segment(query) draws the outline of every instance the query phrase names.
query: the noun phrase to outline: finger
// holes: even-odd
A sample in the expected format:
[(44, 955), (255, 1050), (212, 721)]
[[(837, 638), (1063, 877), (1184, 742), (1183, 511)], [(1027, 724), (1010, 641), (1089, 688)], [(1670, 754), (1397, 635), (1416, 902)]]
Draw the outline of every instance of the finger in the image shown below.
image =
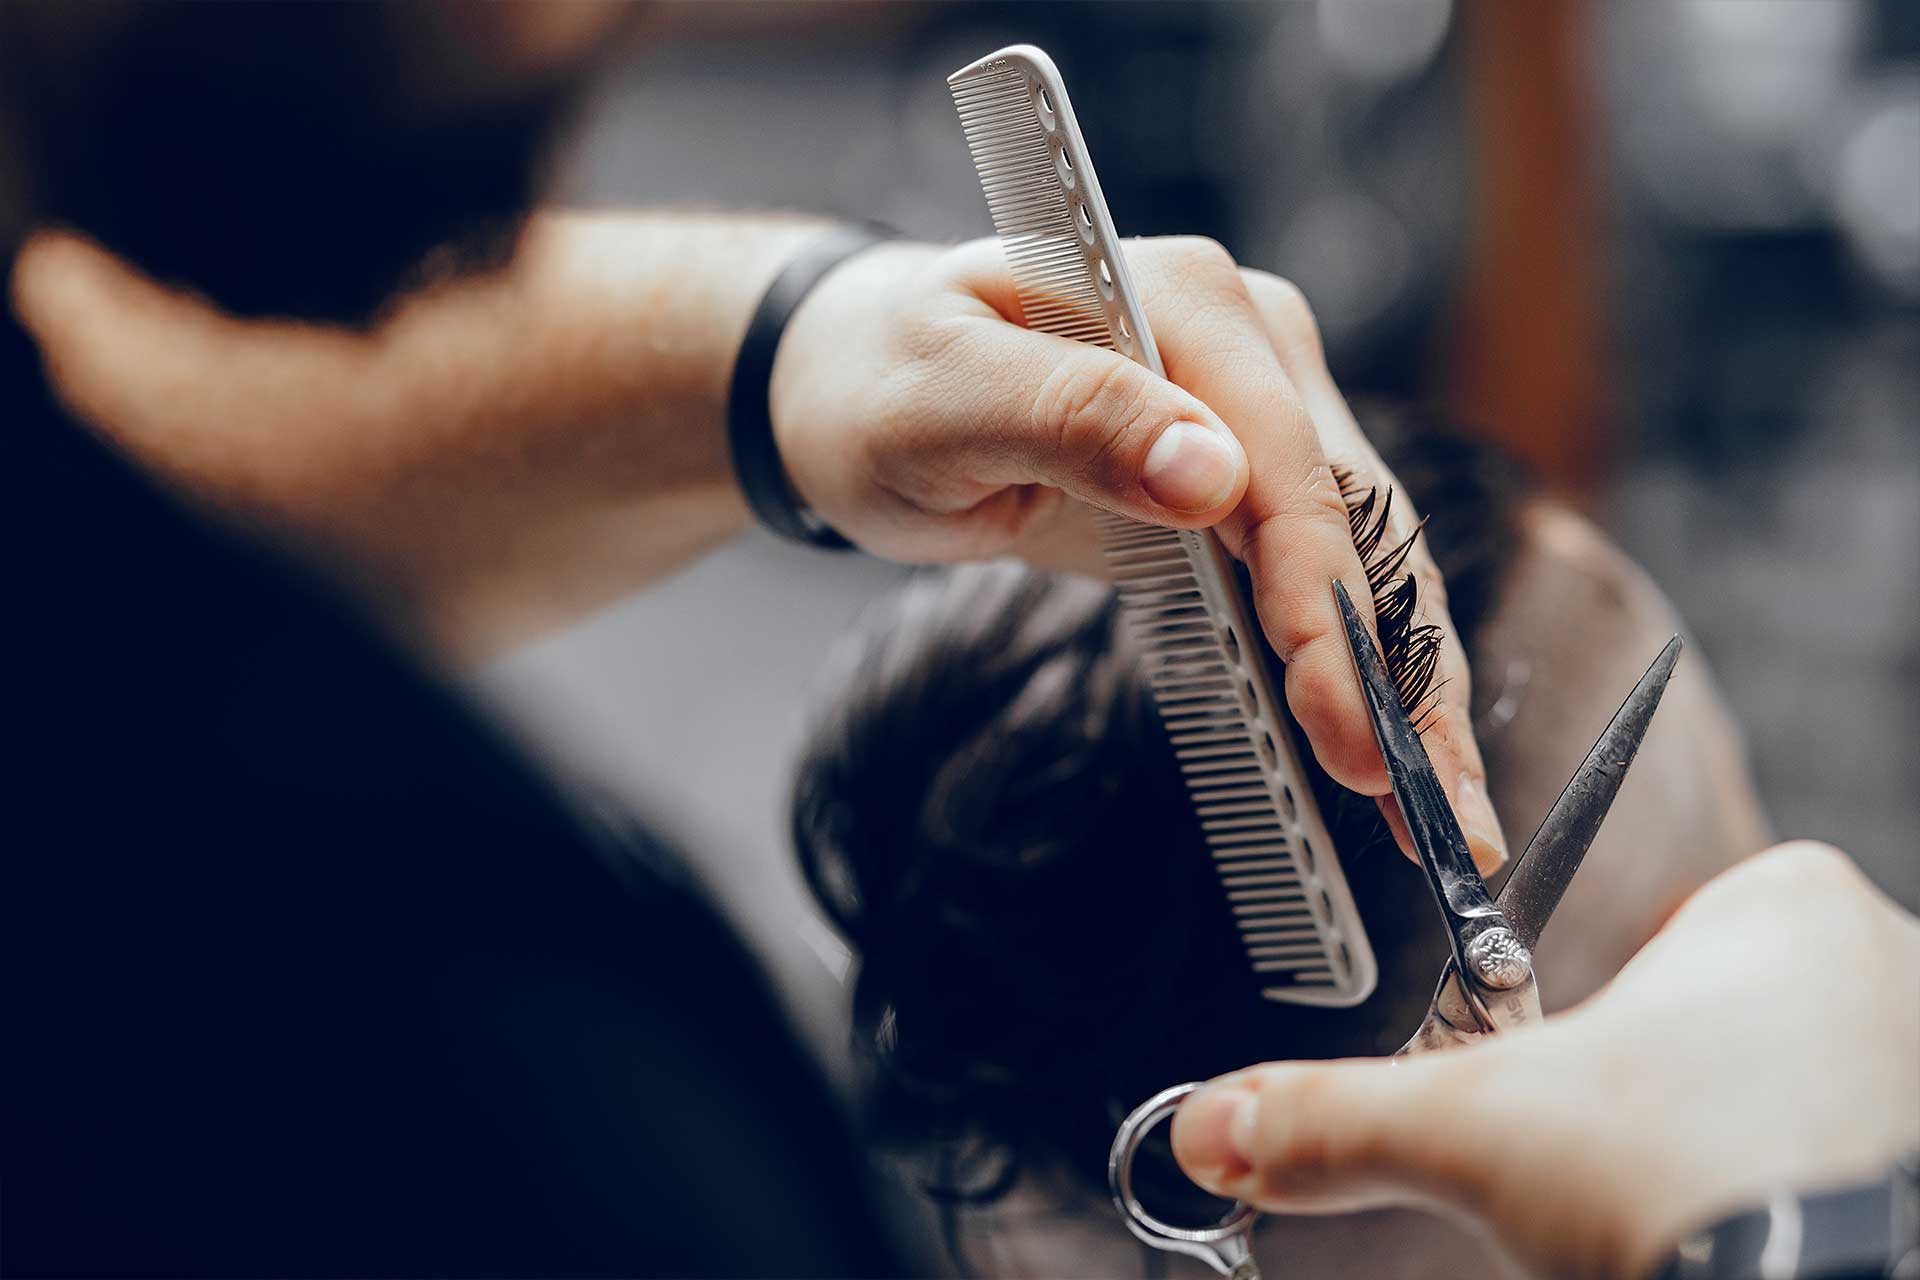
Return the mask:
[(1047, 484), (1100, 508), (1154, 523), (1187, 528), (1206, 527), (1233, 509), (1247, 485), (1248, 457), (1226, 425), (1202, 400), (1114, 352), (1011, 325), (984, 312), (952, 316), (939, 324), (936, 343), (922, 353), (907, 415), (876, 448), (872, 463), (878, 481), (924, 511), (942, 515), (968, 509), (1009, 484)]
[(1233, 514), (1218, 527), (1226, 545), (1248, 565), (1253, 582), (1255, 607), (1271, 644), (1284, 663), (1287, 702), (1323, 767), (1338, 783), (1367, 794), (1383, 795), (1389, 787), (1329, 584), (1343, 580), (1370, 625), (1374, 617), (1362, 567), (1350, 536), (1346, 512), (1309, 409), (1279, 359), (1236, 267), (1222, 249), (1206, 241), (1153, 241), (1130, 246), (1129, 260), (1141, 284), (1168, 376), (1216, 409), (1239, 437), (1253, 467), (1247, 493)]
[(1335, 1213), (1421, 1201), (1485, 1204), (1481, 1177), (1502, 1129), (1497, 1093), (1487, 1088), (1486, 1077), (1500, 1074), (1497, 1044), (1444, 1055), (1317, 1064), (1270, 1064), (1225, 1076), (1192, 1095), (1175, 1114), (1171, 1134), (1175, 1157), (1189, 1177), (1206, 1190), (1275, 1212)]
[[(1241, 273), (1276, 355), (1307, 407), (1324, 453), (1332, 464), (1349, 472), (1362, 487), (1394, 492), (1382, 550), (1398, 547), (1408, 538), (1414, 538), (1404, 566), (1418, 584), (1420, 617), (1441, 628), (1441, 640), (1423, 741), (1482, 873), (1491, 873), (1507, 859), (1509, 846), (1487, 794), (1484, 763), (1471, 724), (1471, 675), (1461, 636), (1448, 611), (1445, 584), (1424, 536), (1415, 537), (1421, 517), (1403, 488), (1361, 430), (1327, 368), (1316, 323), (1298, 288), (1266, 272), (1246, 270)], [(1412, 857), (1411, 837), (1390, 797), (1382, 797), (1382, 809), (1401, 848)]]
[[(1248, 564), (1254, 584), (1254, 604), (1268, 639), (1285, 664), (1287, 700), (1324, 769), (1341, 784), (1366, 794), (1381, 795), (1389, 789), (1329, 586), (1343, 580), (1371, 624), (1372, 611), (1362, 568), (1349, 536), (1345, 510), (1304, 404), (1287, 379), (1231, 259), (1216, 245), (1196, 239), (1131, 243), (1128, 260), (1139, 283), (1170, 384), (1204, 407), (1207, 423), (1227, 426), (1245, 454), (1250, 471), (1241, 494), (1198, 521), (1160, 520), (1185, 525), (1214, 523), (1228, 548)], [(956, 254), (958, 284), (1006, 319), (1020, 316), (1020, 305), (999, 255), (969, 245)], [(1139, 405), (1153, 403), (1130, 370), (1112, 373), (1090, 415), (1098, 419), (1082, 438), (1138, 418)], [(1009, 364), (1009, 372), (1028, 383), (1051, 376), (1072, 387), (1099, 385), (1069, 364), (1066, 351), (1054, 347), (1043, 370)], [(1111, 484), (1132, 474), (1126, 466), (1103, 478), (1108, 496), (1089, 499), (1133, 515), (1114, 501)], [(1064, 417), (1056, 412), (1018, 429), (1043, 436)], [(1093, 397), (1079, 395), (1042, 397), (1046, 403), (1092, 405)], [(1109, 459), (1126, 456), (1102, 444)]]
[(1101, 547), (1095, 511), (1081, 501), (1062, 501), (1046, 520), (1037, 522), (1022, 534), (1015, 548), (1015, 554), (1035, 567), (1097, 579), (1107, 579), (1109, 572)]

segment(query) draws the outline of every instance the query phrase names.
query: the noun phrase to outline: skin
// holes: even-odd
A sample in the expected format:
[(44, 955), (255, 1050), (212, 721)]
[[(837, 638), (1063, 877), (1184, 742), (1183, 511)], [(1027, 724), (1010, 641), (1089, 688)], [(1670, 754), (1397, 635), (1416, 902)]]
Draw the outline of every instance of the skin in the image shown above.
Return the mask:
[[(1645, 665), (1683, 624), (1674, 607), (1641, 570), (1582, 518), (1549, 499), (1534, 498), (1514, 513), (1515, 546), (1471, 652), (1479, 676), (1473, 700), (1475, 727), (1488, 764), (1491, 793), (1510, 831), (1533, 831)], [(1608, 983), (1703, 883), (1771, 844), (1767, 823), (1747, 773), (1739, 733), (1722, 704), (1702, 652), (1690, 647), (1676, 671), (1629, 777), (1535, 954), (1545, 1010), (1554, 1014), (1586, 1000)], [(1528, 1274), (1463, 1217), (1400, 1206), (1356, 1215), (1266, 1217), (1254, 1237), (1254, 1250), (1269, 1274), (1444, 1280), (1466, 1275), (1503, 1280)], [(961, 1271), (974, 1275), (1136, 1274), (1139, 1247), (1115, 1222), (1110, 1203), (1063, 1172), (1033, 1169), (1010, 1197), (961, 1215)], [(1431, 974), (1395, 999), (1400, 1038), (1412, 1032), (1431, 994)], [(1168, 1256), (1167, 1275), (1197, 1278), (1211, 1273), (1197, 1261)], [(1303, 1052), (1311, 1046), (1276, 1043), (1273, 1051)]]
[(1174, 1119), (1174, 1153), (1197, 1183), (1279, 1213), (1327, 1213), (1404, 1202), (1440, 1207), (1485, 1222), (1520, 1262), (1546, 1274), (1585, 1277), (1644, 1277), (1685, 1233), (1785, 1188), (1809, 1189), (1877, 1176), (1920, 1136), (1920, 922), (1877, 891), (1841, 852), (1812, 842), (1794, 842), (1754, 857), (1704, 886), (1600, 995), (1536, 1028), (1495, 1037), (1474, 1046), (1410, 1059), (1265, 1065), (1222, 1078), (1191, 1099)]
[[(720, 445), (725, 373), (754, 298), (805, 230), (791, 221), (695, 218), (543, 220), (508, 270), (412, 298), (369, 333), (230, 319), (66, 237), (37, 240), (17, 262), (12, 296), (76, 414), (184, 492), (322, 550), (444, 645), (478, 653), (564, 622), (679, 565), (745, 524)], [(1771, 855), (1704, 892), (1602, 997), (1536, 1032), (1420, 1063), (1257, 1069), (1184, 1112), (1174, 1132), (1188, 1166), (1267, 1202), (1304, 1210), (1416, 1193), (1455, 1201), (1500, 1223), (1519, 1252), (1579, 1274), (1632, 1274), (1683, 1226), (1761, 1180), (1849, 1171), (1890, 1145), (1886, 1116), (1912, 1117), (1914, 922), (1875, 897), (1833, 854), (1805, 848)], [(1287, 696), (1330, 774), (1368, 795), (1387, 791), (1326, 590), (1335, 577), (1366, 601), (1328, 461), (1368, 459), (1324, 370), (1309, 313), (1284, 283), (1237, 269), (1217, 244), (1148, 240), (1130, 255), (1171, 374), (1163, 383), (1117, 357), (1024, 332), (999, 258), (988, 245), (874, 251), (833, 274), (795, 318), (773, 382), (776, 434), (801, 495), (869, 550), (916, 560), (1085, 547), (1071, 499), (1182, 527), (1215, 527), (1252, 569), (1263, 623), (1289, 665)], [(543, 6), (450, 6), (423, 23), (413, 87), (452, 86), (422, 109), (461, 110), (515, 77), (565, 76), (611, 17), (569, 18), (535, 41)], [(1457, 708), (1430, 746), (1486, 868), (1504, 846), (1477, 782), (1464, 659), (1454, 645), (1442, 657)], [(10, 6), (7, 19), (62, 56), (84, 53), (133, 11), (104, 6)], [(31, 154), (0, 129), (0, 235), (11, 245), (33, 221)], [(1179, 423), (1182, 437), (1224, 445), (1224, 468), (1150, 466), (1154, 444)], [(1829, 1041), (1857, 1049), (1839, 1082), (1780, 1000), (1817, 1012)], [(1252, 1097), (1242, 1170), (1223, 1134)], [(1671, 1126), (1650, 1137), (1604, 1116), (1662, 1116)], [(1445, 622), (1436, 575), (1417, 555), (1434, 621)], [(1739, 1068), (1763, 1053), (1788, 1064), (1762, 1082)], [(1781, 1089), (1808, 1105), (1781, 1122)], [(1488, 1159), (1523, 1117), (1522, 1142)], [(1671, 1159), (1648, 1173), (1650, 1141)], [(502, 51), (539, 49), (524, 67)]]
[[(1493, 800), (1517, 839), (1534, 832), (1620, 701), (1671, 636), (1688, 630), (1676, 607), (1635, 564), (1585, 520), (1549, 499), (1533, 499), (1517, 513), (1512, 559), (1502, 577), (1498, 602), (1475, 636), (1475, 727), (1487, 759)], [(1747, 766), (1741, 732), (1721, 698), (1704, 648), (1688, 643), (1632, 769), (1535, 954), (1546, 1008), (1551, 1013), (1594, 995), (1652, 937), (1684, 900), (1709, 879), (1776, 842)]]
[[(675, 569), (748, 524), (727, 460), (723, 408), (733, 353), (761, 289), (818, 226), (794, 219), (541, 215), (504, 272), (440, 285), (406, 300), (369, 332), (228, 317), (68, 234), (36, 235), (17, 260), (11, 298), (72, 410), (145, 465), (198, 498), (318, 548), (451, 654), (472, 660), (568, 622)], [(1338, 576), (1366, 609), (1368, 594), (1329, 463), (1392, 484), (1327, 375), (1310, 309), (1291, 284), (1238, 266), (1209, 240), (1134, 241), (1129, 255), (1170, 375), (1164, 381), (1118, 355), (1026, 330), (997, 244), (880, 246), (833, 271), (791, 320), (771, 382), (777, 441), (799, 495), (865, 550), (901, 560), (942, 561), (1020, 554), (1052, 564), (1092, 561), (1088, 505), (1182, 528), (1212, 527), (1252, 569), (1259, 617), (1287, 666), (1286, 696), (1329, 774), (1363, 795), (1389, 791), (1327, 585)], [(1412, 557), (1430, 617), (1447, 629), (1445, 710), (1427, 742), (1485, 871), (1506, 853), (1468, 717), (1471, 677), (1445, 614), (1444, 590), (1423, 545)], [(1202, 452), (1156, 468), (1153, 447), (1169, 431)], [(1403, 536), (1417, 517), (1400, 503)]]

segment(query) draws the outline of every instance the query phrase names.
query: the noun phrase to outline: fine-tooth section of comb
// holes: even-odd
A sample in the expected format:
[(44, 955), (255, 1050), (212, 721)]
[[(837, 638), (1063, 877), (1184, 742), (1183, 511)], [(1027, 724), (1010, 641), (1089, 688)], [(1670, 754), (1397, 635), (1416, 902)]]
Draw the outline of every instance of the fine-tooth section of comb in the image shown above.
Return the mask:
[[(1212, 533), (1169, 530), (1103, 512), (1097, 522), (1127, 620), (1147, 659), (1151, 687), (1252, 968), (1268, 999), (1342, 1007), (1364, 1001), (1377, 983), (1376, 960), (1286, 726), (1256, 624), (1226, 552)], [(1165, 375), (1059, 72), (1044, 51), (1017, 44), (970, 65), (948, 79), (996, 230), (1009, 260), (1027, 327), (1117, 351)]]

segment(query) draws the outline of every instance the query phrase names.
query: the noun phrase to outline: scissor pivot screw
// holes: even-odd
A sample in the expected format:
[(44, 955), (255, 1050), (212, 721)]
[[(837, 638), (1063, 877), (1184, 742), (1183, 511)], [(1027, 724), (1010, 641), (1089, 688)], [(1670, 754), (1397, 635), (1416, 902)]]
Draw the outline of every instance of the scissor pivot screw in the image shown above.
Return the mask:
[(1504, 990), (1519, 986), (1531, 974), (1531, 957), (1527, 948), (1509, 928), (1495, 927), (1475, 936), (1467, 948), (1466, 956), (1477, 978), (1488, 987)]

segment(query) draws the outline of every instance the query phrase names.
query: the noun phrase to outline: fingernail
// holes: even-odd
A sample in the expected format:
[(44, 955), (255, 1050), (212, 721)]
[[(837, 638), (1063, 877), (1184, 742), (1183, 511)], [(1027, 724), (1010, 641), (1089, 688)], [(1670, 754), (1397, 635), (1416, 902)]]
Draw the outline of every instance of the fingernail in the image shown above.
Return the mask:
[(1243, 1089), (1225, 1085), (1217, 1085), (1196, 1092), (1182, 1104), (1176, 1118), (1176, 1146), (1182, 1165), (1193, 1179), (1204, 1186), (1217, 1187), (1246, 1174), (1252, 1166), (1233, 1139), (1243, 1101), (1252, 1097)]
[(1141, 477), (1144, 490), (1157, 503), (1172, 510), (1191, 513), (1210, 510), (1229, 499), (1239, 479), (1241, 453), (1236, 443), (1223, 437), (1223, 433), (1194, 422), (1178, 421), (1163, 430), (1146, 455)]
[(1481, 783), (1475, 777), (1462, 772), (1454, 799), (1455, 812), (1476, 864), (1482, 874), (1490, 874), (1500, 868), (1508, 859), (1507, 843), (1498, 817)]

